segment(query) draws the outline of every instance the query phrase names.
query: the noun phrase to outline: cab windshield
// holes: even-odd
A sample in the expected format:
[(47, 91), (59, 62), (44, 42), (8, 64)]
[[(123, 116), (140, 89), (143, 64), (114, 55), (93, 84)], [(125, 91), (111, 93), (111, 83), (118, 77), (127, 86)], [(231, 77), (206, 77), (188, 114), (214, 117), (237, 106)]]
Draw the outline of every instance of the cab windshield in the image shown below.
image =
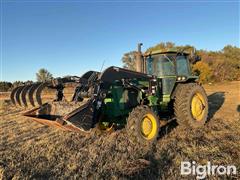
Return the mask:
[[(159, 54), (157, 55), (149, 56), (147, 59), (147, 73), (150, 74), (157, 76), (168, 76), (183, 75), (187, 75), (189, 74), (189, 70), (188, 61), (185, 55), (180, 55), (176, 57), (176, 54)], [(176, 59), (176, 72), (175, 70), (175, 57)]]
[(175, 75), (174, 60), (174, 56), (172, 55), (161, 54), (159, 55), (154, 55), (150, 57), (147, 58), (147, 73), (150, 74), (157, 76), (164, 76)]

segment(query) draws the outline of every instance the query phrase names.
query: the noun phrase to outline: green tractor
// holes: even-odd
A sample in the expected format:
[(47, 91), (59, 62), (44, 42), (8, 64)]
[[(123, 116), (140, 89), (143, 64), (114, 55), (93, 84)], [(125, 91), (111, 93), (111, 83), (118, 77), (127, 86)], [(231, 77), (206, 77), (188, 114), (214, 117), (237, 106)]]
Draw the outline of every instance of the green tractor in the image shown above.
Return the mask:
[[(159, 134), (160, 126), (166, 122), (176, 119), (178, 124), (191, 128), (196, 128), (203, 125), (206, 122), (208, 114), (208, 102), (206, 94), (203, 88), (198, 82), (198, 77), (191, 74), (191, 65), (201, 59), (195, 53), (189, 54), (183, 51), (153, 51), (142, 54), (141, 49), (141, 44), (139, 44), (136, 62), (136, 71), (133, 71), (113, 66), (108, 68), (101, 73), (93, 71), (89, 71), (79, 78), (73, 78), (44, 83), (44, 84), (36, 84), (21, 86), (12, 91), (11, 98), (14, 103), (18, 102), (27, 105), (26, 99), (33, 101), (32, 94), (37, 94), (37, 101), (39, 105), (33, 109), (24, 112), (24, 115), (41, 123), (60, 127), (66, 130), (90, 132), (92, 128), (98, 128), (103, 131), (107, 131), (124, 127), (132, 141), (144, 144), (150, 144), (156, 140)], [(72, 101), (74, 102), (69, 102), (67, 106), (74, 106), (69, 113), (62, 114), (58, 113), (57, 108), (66, 108), (66, 104), (62, 107), (58, 105), (63, 98), (58, 98), (52, 103), (41, 103), (41, 90), (45, 87), (61, 87), (62, 90), (65, 82), (72, 82), (73, 80), (79, 84), (76, 89)], [(87, 98), (83, 105), (76, 105), (76, 101), (82, 101)], [(23, 98), (27, 96), (30, 98)]]
[[(208, 103), (207, 96), (202, 86), (197, 83), (198, 76), (193, 76), (191, 72), (191, 63), (195, 63), (200, 60), (200, 57), (195, 55), (195, 53), (192, 55), (182, 52), (174, 51), (154, 51), (143, 55), (141, 52), (141, 44), (138, 45), (138, 53), (136, 63), (136, 68), (138, 73), (123, 69), (114, 67), (117, 77), (119, 74), (120, 78), (116, 81), (112, 81), (110, 87), (107, 91), (103, 100), (103, 104), (100, 113), (106, 124), (110, 123), (111, 125), (121, 123), (125, 126), (130, 138), (132, 138), (140, 142), (148, 141), (149, 142), (155, 141), (158, 135), (161, 124), (165, 124), (165, 121), (176, 119), (178, 124), (191, 128), (195, 128), (204, 125), (207, 119), (208, 113)], [(130, 77), (130, 74), (136, 74), (134, 75)]]

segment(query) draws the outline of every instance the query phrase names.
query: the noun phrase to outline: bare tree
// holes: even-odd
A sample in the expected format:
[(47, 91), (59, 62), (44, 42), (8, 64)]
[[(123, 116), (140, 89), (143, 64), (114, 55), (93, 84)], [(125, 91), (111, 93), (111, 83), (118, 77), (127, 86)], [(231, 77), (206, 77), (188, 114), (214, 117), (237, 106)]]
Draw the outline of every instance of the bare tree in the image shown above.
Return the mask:
[(54, 77), (52, 75), (47, 69), (41, 68), (38, 72), (37, 74), (36, 72), (36, 77), (38, 82), (45, 82), (50, 80)]

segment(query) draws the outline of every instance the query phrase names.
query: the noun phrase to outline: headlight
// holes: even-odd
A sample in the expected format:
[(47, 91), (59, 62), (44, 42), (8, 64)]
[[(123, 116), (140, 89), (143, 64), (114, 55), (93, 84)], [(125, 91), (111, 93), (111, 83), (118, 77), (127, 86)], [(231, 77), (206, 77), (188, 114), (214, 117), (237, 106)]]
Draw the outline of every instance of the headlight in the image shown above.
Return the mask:
[(183, 76), (182, 79), (183, 81), (186, 80), (186, 77)]
[(177, 81), (185, 81), (187, 78), (184, 76), (179, 76), (178, 78), (177, 76)]

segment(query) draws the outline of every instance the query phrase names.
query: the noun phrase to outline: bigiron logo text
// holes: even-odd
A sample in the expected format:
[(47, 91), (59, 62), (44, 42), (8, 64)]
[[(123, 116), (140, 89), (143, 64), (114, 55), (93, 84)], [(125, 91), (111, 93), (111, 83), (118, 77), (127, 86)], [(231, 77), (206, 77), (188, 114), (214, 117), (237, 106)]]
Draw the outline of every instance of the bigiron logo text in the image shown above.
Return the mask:
[(184, 162), (181, 162), (181, 175), (192, 175), (196, 176), (197, 179), (203, 179), (207, 177), (208, 176), (219, 176), (223, 175), (228, 176), (235, 175), (237, 174), (237, 170), (236, 166), (232, 165), (212, 165), (209, 161), (204, 165), (197, 164), (195, 161), (190, 162), (186, 161), (182, 161)]

